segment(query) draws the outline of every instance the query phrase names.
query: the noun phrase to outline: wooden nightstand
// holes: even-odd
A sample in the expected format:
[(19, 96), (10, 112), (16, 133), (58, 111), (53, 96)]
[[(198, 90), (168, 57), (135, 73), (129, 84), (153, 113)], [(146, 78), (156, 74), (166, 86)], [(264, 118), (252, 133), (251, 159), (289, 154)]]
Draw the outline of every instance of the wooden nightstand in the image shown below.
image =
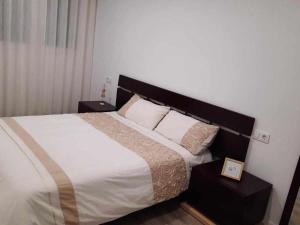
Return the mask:
[(272, 185), (257, 177), (256, 177), (245, 171), (243, 172), (241, 181), (235, 181), (225, 177), (221, 176), (223, 161), (217, 161), (200, 165), (193, 168), (191, 178), (188, 194), (188, 204), (214, 222), (221, 225), (254, 225), (259, 223), (263, 220), (272, 188)]
[(106, 102), (102, 101), (80, 101), (78, 107), (78, 113), (96, 112), (108, 112), (115, 111), (116, 109), (114, 106)]

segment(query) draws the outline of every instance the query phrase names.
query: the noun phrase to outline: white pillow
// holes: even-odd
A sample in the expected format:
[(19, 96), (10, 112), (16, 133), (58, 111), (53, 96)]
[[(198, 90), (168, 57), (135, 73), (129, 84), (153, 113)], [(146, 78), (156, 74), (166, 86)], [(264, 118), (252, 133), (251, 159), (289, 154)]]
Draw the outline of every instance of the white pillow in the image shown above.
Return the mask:
[(219, 127), (207, 124), (172, 110), (165, 117), (159, 124), (155, 130), (157, 132), (176, 143), (181, 145), (193, 154), (196, 155), (202, 152), (210, 146), (214, 139), (218, 131)]
[(134, 95), (118, 112), (119, 114), (128, 119), (140, 125), (149, 129), (153, 130), (157, 125), (170, 110), (170, 108), (165, 106), (158, 105), (151, 102), (143, 99), (137, 95)]

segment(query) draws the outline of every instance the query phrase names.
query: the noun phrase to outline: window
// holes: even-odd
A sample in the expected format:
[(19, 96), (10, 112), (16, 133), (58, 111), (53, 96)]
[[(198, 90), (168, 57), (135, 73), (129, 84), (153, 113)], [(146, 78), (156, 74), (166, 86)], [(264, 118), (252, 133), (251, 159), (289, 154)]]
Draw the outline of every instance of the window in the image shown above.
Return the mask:
[[(44, 27), (45, 46), (55, 47), (70, 48), (75, 47), (76, 35), (76, 27), (79, 1), (67, 0), (46, 0), (47, 9), (46, 18), (46, 27)], [(28, 42), (31, 34), (32, 26), (32, 4), (37, 4), (32, 2), (32, 0), (0, 0), (0, 41), (23, 42)]]
[(47, 0), (47, 11), (46, 26), (46, 30), (45, 41), (47, 46), (65, 47), (67, 48), (75, 46), (76, 26), (77, 22), (76, 19), (77, 17), (78, 1), (70, 0)]
[(27, 42), (29, 39), (31, 24), (31, 0), (22, 1), (16, 0), (0, 0), (0, 41)]

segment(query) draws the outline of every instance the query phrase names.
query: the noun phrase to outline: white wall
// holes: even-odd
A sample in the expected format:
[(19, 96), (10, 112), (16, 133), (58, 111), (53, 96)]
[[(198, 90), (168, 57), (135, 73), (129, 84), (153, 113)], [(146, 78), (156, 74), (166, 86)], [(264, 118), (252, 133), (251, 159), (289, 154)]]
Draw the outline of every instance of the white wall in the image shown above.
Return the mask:
[(272, 183), (274, 187), (270, 210), (266, 217), (270, 224), (278, 224), (300, 150), (300, 2), (296, 0), (229, 0), (225, 1), (206, 0), (98, 0), (98, 9), (95, 44), (93, 94), (94, 98), (98, 97), (101, 84), (106, 76), (113, 76), (113, 82), (112, 93), (115, 94), (118, 74), (126, 74), (162, 87), (255, 117), (257, 120), (256, 127), (271, 133), (271, 143), (267, 145), (256, 142), (251, 143), (247, 159), (247, 170)]

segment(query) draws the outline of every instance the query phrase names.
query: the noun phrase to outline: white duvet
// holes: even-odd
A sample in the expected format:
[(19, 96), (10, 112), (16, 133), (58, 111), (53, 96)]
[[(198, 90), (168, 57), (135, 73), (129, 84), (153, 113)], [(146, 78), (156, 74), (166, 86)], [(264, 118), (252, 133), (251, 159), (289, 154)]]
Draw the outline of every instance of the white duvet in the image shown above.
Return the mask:
[[(70, 179), (74, 188), (78, 211), (80, 224), (85, 225), (96, 225), (110, 221), (140, 209), (153, 205), (153, 191), (151, 175), (149, 167), (145, 160), (130, 150), (121, 145), (93, 127), (76, 115), (67, 114), (61, 115), (22, 117), (14, 118), (47, 152), (50, 157), (61, 167)], [(62, 211), (60, 207), (57, 187), (53, 179), (43, 165), (21, 139), (0, 119), (0, 225), (61, 225), (65, 224)], [(180, 154), (185, 160), (189, 178), (192, 166), (211, 160), (211, 154), (207, 153), (197, 156), (193, 155), (182, 147), (166, 139), (153, 131), (148, 130), (141, 127), (115, 113), (109, 113), (117, 120), (138, 131), (173, 150)]]

